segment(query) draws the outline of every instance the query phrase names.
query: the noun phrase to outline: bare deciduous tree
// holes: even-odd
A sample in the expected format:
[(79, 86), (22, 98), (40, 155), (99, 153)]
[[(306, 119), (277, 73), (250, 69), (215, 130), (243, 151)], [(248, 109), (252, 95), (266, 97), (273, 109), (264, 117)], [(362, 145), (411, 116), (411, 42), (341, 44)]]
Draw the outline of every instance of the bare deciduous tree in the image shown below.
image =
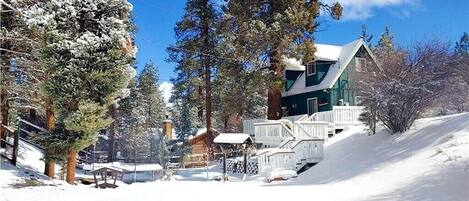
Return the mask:
[(394, 133), (407, 131), (419, 115), (431, 106), (441, 96), (448, 85), (448, 81), (450, 77), (449, 67), (451, 62), (451, 55), (449, 51), (448, 45), (437, 40), (430, 41), (418, 43), (408, 50), (403, 49), (385, 48), (383, 49), (377, 48), (378, 59), (380, 64), (378, 68), (371, 65), (364, 74), (358, 76), (358, 86), (360, 90), (360, 94), (363, 98), (362, 104), (366, 109), (365, 115), (361, 118), (367, 121), (371, 126), (372, 132), (375, 128), (375, 120), (379, 120)]

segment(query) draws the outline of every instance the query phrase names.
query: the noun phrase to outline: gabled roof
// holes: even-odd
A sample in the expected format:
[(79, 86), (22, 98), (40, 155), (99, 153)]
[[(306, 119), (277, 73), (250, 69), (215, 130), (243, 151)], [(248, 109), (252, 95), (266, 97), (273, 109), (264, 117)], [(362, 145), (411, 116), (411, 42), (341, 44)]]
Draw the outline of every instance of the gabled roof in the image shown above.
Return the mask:
[[(282, 92), (282, 96), (288, 96), (295, 95), (308, 92), (332, 88), (333, 86), (359, 49), (363, 46), (367, 52), (371, 55), (372, 59), (376, 62), (376, 61), (371, 51), (368, 46), (364, 43), (363, 39), (359, 39), (351, 42), (343, 46), (326, 45), (320, 44), (316, 44), (316, 48), (317, 50), (315, 54), (317, 60), (330, 61), (337, 61), (332, 65), (330, 66), (329, 70), (324, 78), (320, 84), (306, 87), (305, 80), (305, 73), (302, 73), (298, 78), (293, 85), (288, 91)], [(286, 63), (287, 65), (286, 69), (293, 68)]]
[[(209, 138), (209, 136), (207, 134), (207, 130), (206, 128), (202, 128), (200, 129), (199, 129), (192, 135), (188, 137), (189, 143), (190, 144), (192, 144), (196, 142), (201, 139), (205, 138)], [(220, 132), (213, 128), (211, 130), (212, 137), (217, 137)]]

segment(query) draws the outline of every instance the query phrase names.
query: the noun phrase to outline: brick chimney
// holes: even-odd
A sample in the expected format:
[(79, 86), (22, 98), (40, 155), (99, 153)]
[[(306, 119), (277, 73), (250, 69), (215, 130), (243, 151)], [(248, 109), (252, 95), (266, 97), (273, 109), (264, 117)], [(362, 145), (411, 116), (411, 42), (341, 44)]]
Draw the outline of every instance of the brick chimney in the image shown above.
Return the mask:
[(172, 136), (173, 135), (172, 130), (172, 121), (170, 120), (168, 115), (166, 115), (166, 119), (163, 122), (163, 133), (165, 136), (167, 140), (171, 140), (173, 139)]

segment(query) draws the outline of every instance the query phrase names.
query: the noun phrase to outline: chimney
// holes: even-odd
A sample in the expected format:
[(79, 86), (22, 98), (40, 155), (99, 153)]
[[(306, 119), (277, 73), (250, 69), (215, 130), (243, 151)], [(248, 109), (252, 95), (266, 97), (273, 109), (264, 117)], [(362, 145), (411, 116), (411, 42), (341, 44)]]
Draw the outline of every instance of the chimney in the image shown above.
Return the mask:
[(170, 120), (168, 115), (166, 115), (166, 119), (163, 122), (163, 133), (165, 136), (167, 140), (170, 140), (174, 139), (172, 137), (173, 133), (172, 132), (172, 121)]

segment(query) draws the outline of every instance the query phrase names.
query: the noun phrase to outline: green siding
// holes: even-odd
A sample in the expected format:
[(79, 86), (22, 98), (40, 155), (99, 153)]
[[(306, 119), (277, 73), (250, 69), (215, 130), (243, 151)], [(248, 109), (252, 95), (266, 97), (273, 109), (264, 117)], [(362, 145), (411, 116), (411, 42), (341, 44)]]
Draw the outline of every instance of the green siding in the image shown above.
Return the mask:
[[(331, 98), (330, 93), (322, 90), (318, 91), (316, 91), (285, 97), (282, 98), (282, 106), (287, 108), (288, 114), (288, 116), (298, 115), (303, 114), (307, 114), (307, 99), (316, 97), (318, 100), (318, 111), (327, 111), (332, 109), (330, 98)], [(327, 104), (322, 105), (320, 104), (325, 102), (327, 102)]]
[(293, 85), (297, 79), (301, 74), (302, 73), (304, 72), (300, 71), (294, 71), (286, 70), (285, 73), (286, 82), (285, 85), (285, 90), (289, 90)]
[[(319, 84), (324, 78), (328, 71), (332, 63), (327, 61), (316, 61), (316, 74), (308, 76), (307, 74), (306, 74), (305, 81), (306, 86), (310, 86)], [(306, 73), (306, 69), (305, 72)]]
[[(295, 95), (282, 98), (282, 106), (287, 108), (288, 114), (290, 116), (303, 114), (307, 114), (307, 99), (317, 97), (319, 106), (318, 107), (318, 111), (327, 111), (332, 110), (332, 106), (336, 106), (339, 105), (339, 100), (343, 98), (344, 104), (348, 102), (350, 106), (356, 106), (355, 99), (358, 93), (356, 89), (355, 89), (352, 81), (353, 76), (357, 73), (355, 67), (355, 58), (353, 58), (331, 89), (315, 91)], [(320, 83), (328, 71), (330, 66), (330, 62), (328, 63), (317, 64), (317, 71), (316, 75), (310, 76), (306, 76), (306, 85), (308, 86)], [(365, 56), (369, 54), (362, 48), (357, 52), (356, 56)], [(327, 101), (327, 104), (320, 105), (323, 101)]]
[[(355, 98), (358, 94), (357, 90), (354, 87), (353, 81), (353, 77), (357, 72), (355, 68), (355, 57), (354, 57), (343, 72), (339, 78), (334, 84), (332, 88), (330, 89), (331, 95), (332, 104), (335, 105), (339, 105), (339, 100), (343, 98), (344, 104), (348, 102), (350, 106), (354, 106), (356, 105), (355, 100)], [(369, 54), (362, 48), (357, 52), (356, 56), (360, 56), (365, 54)]]

